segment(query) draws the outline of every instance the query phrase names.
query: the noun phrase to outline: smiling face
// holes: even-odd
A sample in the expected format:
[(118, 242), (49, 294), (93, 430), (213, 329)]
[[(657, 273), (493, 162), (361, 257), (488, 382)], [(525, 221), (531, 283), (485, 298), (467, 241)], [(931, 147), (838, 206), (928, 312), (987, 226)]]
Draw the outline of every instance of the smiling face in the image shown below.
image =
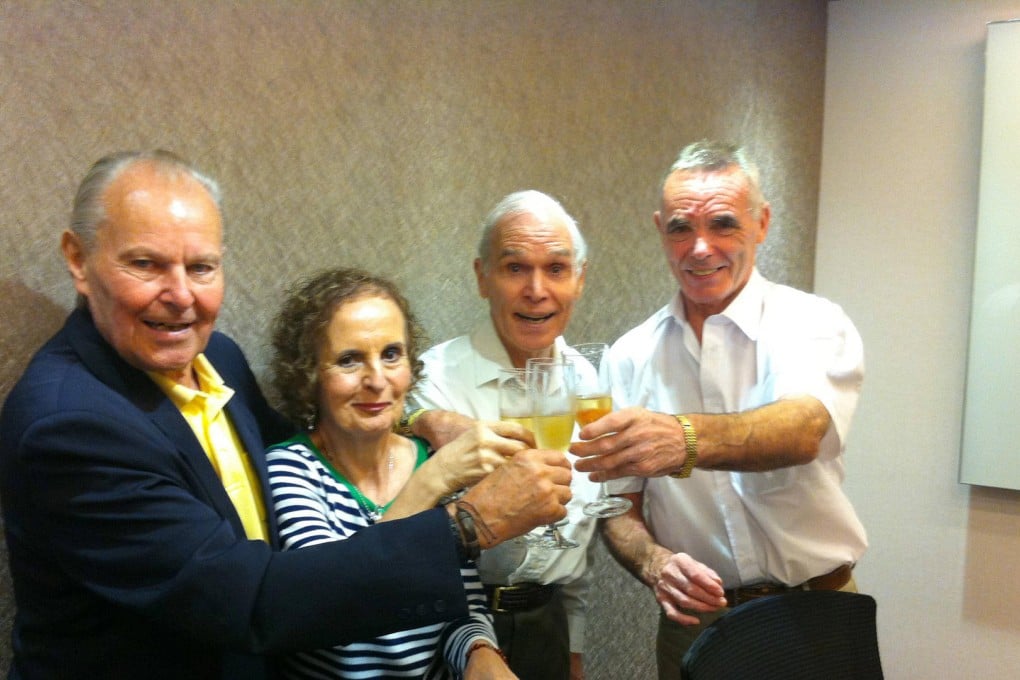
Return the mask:
[(494, 327), (514, 366), (523, 368), (528, 357), (550, 356), (555, 339), (563, 333), (569, 321), (574, 305), (583, 291), (585, 265), (577, 266), (571, 236), (566, 226), (557, 221), (545, 221), (528, 212), (507, 215), (496, 227), (486, 261), (475, 260), (475, 270), (480, 296), (489, 301), (490, 313)]
[(206, 346), (223, 299), (224, 283), (222, 268), (222, 221), (213, 197), (199, 182), (184, 172), (161, 169), (146, 160), (129, 166), (111, 183), (102, 196), (107, 219), (97, 228), (94, 246), (88, 250), (77, 235), (65, 231), (61, 247), (78, 293), (85, 297), (97, 329), (124, 360), (138, 369), (156, 372), (191, 387), (197, 387), (191, 368), (192, 361)]
[(407, 353), (406, 321), (400, 309), (393, 300), (372, 293), (341, 304), (334, 312), (319, 351), (319, 426), (331, 432), (331, 441), (368, 436), (386, 436), (402, 414), (405, 396), (411, 384), (411, 368)]
[(680, 286), (688, 319), (698, 327), (709, 316), (722, 312), (744, 287), (753, 270), (757, 245), (765, 240), (771, 211), (767, 203), (762, 205), (758, 217), (754, 216), (750, 202), (747, 178), (738, 166), (715, 172), (678, 171), (669, 176), (664, 184), (661, 210), (655, 213), (654, 220), (672, 271)]

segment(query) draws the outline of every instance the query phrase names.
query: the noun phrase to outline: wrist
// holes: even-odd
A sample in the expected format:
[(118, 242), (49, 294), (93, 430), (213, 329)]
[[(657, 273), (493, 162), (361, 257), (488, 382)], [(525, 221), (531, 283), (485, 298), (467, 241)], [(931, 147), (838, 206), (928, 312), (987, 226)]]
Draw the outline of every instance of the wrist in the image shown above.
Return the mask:
[[(495, 513), (487, 502), (490, 498), (486, 490), (476, 486), (466, 490), (456, 501), (457, 506), (471, 512), (478, 535), (479, 545), (482, 550), (488, 550), (503, 541), (496, 535), (505, 533), (497, 509)], [(488, 521), (478, 506), (489, 511)], [(489, 524), (491, 520), (493, 527)], [(494, 525), (496, 530), (492, 530)]]
[(471, 504), (461, 500), (457, 500), (445, 506), (450, 519), (450, 527), (458, 548), (458, 553), (462, 561), (476, 561), (480, 555), (481, 547), (479, 539), (479, 529), (486, 530), (485, 524), (480, 520), (476, 523), (476, 512)]
[[(500, 648), (489, 640), (483, 639), (478, 639), (470, 645), (466, 653), (466, 660), (469, 664), (475, 652), (487, 653), (491, 653), (497, 656), (502, 660), (504, 664), (508, 664), (507, 658)], [(489, 650), (487, 652), (481, 650)]]
[(414, 435), (413, 428), (414, 424), (427, 409), (421, 408), (403, 414), (394, 429), (396, 433), (406, 437), (410, 437)]
[(655, 588), (662, 576), (662, 572), (669, 560), (671, 553), (662, 546), (654, 545), (651, 549), (641, 566), (641, 570), (639, 578), (643, 583), (654, 591)]
[(670, 478), (683, 479), (690, 477), (697, 461), (698, 447), (697, 435), (692, 424), (686, 416), (681, 414), (675, 416), (683, 431), (685, 454), (684, 462), (679, 470), (669, 474)]

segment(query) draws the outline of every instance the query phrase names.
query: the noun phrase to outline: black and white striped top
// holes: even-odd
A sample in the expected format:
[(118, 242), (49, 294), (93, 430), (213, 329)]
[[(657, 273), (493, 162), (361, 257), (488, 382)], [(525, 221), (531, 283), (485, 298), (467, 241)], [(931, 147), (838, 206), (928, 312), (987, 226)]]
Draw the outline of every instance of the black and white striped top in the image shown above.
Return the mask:
[[(467, 650), (474, 641), (484, 638), (495, 645), (495, 636), (485, 596), (474, 564), (463, 564), (461, 570), (470, 610), (469, 618), (399, 632), (332, 648), (291, 654), (284, 659), (284, 677), (294, 679), (355, 679), (418, 678), (432, 680), (460, 678), (465, 668)], [(288, 441), (270, 447), (267, 453), (270, 486), (283, 549), (291, 550), (347, 538), (374, 521), (352, 493), (350, 483), (329, 464), (303, 432)], [(415, 440), (418, 450), (417, 468), (426, 460), (428, 453), (423, 441)]]

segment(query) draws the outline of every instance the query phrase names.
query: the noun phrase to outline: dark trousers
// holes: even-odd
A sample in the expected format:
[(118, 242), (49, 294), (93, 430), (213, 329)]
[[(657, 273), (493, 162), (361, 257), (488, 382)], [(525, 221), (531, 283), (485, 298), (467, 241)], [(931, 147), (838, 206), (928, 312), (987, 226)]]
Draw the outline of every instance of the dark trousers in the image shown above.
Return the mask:
[(512, 613), (493, 612), (494, 626), (499, 646), (508, 659), (510, 669), (522, 680), (569, 680), (570, 661), (567, 619), (561, 595), (558, 591), (549, 602), (532, 610)]

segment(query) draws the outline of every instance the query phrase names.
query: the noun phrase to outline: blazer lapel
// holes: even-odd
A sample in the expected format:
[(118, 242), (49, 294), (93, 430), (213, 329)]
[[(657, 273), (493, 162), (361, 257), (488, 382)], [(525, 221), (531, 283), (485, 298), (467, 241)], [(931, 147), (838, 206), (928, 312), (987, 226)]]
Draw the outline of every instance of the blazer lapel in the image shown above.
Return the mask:
[(222, 516), (229, 520), (240, 537), (246, 535), (239, 516), (211, 462), (190, 426), (173, 403), (165, 396), (155, 409), (148, 414), (149, 419), (166, 434), (169, 440), (174, 443), (186, 464), (191, 468), (206, 494), (206, 499), (217, 511)]
[(87, 309), (78, 307), (69, 317), (65, 326), (68, 341), (89, 371), (104, 383), (130, 401), (163, 431), (176, 448), (204, 490), (206, 499), (219, 514), (228, 519), (240, 537), (245, 535), (242, 523), (220, 480), (200, 443), (189, 425), (176, 407), (145, 373), (127, 364), (105, 340), (95, 326)]

